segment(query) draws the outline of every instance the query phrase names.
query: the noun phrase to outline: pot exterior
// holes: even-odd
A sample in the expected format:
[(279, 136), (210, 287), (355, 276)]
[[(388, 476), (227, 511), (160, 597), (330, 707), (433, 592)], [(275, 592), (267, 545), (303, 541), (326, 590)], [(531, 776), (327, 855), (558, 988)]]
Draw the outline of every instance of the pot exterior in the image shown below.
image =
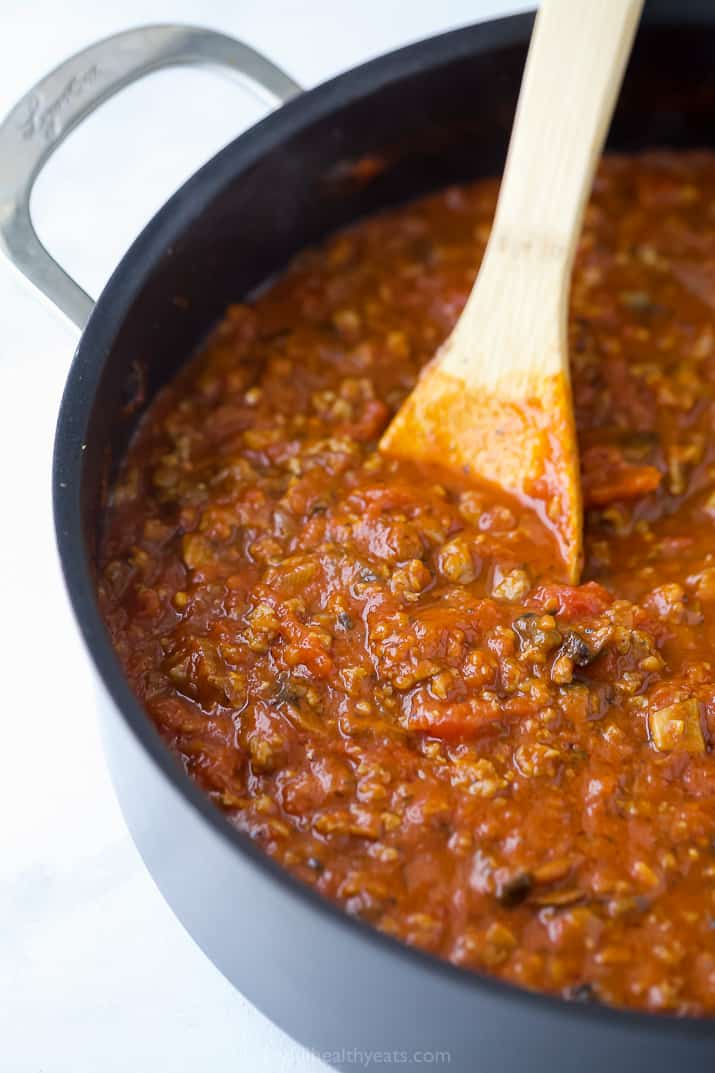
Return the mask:
[[(672, 1072), (682, 1062), (693, 1073), (715, 1068), (715, 1023), (671, 1020), (567, 1004), (456, 969), (403, 946), (344, 915), (275, 867), (247, 838), (234, 830), (180, 770), (127, 686), (97, 610), (93, 581), (96, 539), (107, 484), (144, 403), (136, 404), (138, 379), (148, 400), (197, 344), (224, 307), (282, 267), (293, 252), (357, 217), (444, 184), (498, 171), (503, 161), (531, 24), (530, 16), (518, 16), (445, 35), (372, 62), (297, 99), (229, 145), (165, 205), (128, 252), (100, 297), (79, 345), (63, 401), (55, 448), (55, 513), (61, 559), (73, 605), (100, 679), (102, 726), (108, 760), (122, 810), (147, 867), (178, 918), (219, 969), (279, 1026), (340, 1070), (391, 1064), (420, 1071), (427, 1065), (487, 1073), (572, 1071), (580, 1073)], [(715, 7), (672, 2), (651, 5), (633, 58), (612, 132), (613, 146), (715, 144)], [(350, 164), (368, 155), (382, 162), (372, 182), (364, 184)]]

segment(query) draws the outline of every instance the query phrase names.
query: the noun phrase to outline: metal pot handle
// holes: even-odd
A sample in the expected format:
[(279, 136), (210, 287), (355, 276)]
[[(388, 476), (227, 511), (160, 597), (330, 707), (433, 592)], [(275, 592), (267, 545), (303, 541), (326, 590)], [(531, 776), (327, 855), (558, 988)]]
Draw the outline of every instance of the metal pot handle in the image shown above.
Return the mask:
[(107, 38), (70, 57), (31, 89), (0, 124), (0, 248), (17, 268), (80, 328), (84, 327), (93, 307), (93, 300), (54, 260), (37, 237), (30, 217), (30, 196), (35, 181), (47, 159), (75, 126), (118, 91), (147, 74), (169, 66), (190, 65), (227, 67), (276, 102), (283, 103), (302, 91), (301, 87), (279, 68), (246, 44), (211, 30), (179, 25), (159, 25), (133, 29)]

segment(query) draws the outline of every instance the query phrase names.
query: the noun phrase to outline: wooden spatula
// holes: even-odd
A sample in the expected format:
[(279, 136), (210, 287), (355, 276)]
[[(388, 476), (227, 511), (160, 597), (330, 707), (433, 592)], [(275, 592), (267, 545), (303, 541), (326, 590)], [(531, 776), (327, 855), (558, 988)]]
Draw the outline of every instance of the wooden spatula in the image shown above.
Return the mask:
[(578, 456), (571, 396), (567, 342), (567, 317), (570, 276), (584, 209), (644, 0), (542, 0), (532, 36), (493, 227), (478, 277), (458, 323), (384, 434), (380, 446), (387, 454), (435, 463), (503, 488), (534, 508), (557, 537), (568, 579), (577, 582), (582, 564), (582, 515)]

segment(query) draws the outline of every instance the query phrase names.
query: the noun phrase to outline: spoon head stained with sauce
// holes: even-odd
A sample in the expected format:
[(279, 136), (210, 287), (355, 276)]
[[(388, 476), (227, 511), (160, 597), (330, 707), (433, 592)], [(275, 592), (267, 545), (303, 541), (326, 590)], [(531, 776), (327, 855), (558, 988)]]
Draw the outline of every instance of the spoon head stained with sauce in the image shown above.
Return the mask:
[(423, 372), (418, 383), (393, 420), (381, 440), (380, 449), (389, 455), (447, 467), (468, 481), (498, 486), (534, 511), (554, 536), (564, 562), (565, 578), (572, 583), (578, 582), (582, 565), (582, 511), (576, 438), (572, 410), (570, 385), (563, 371), (555, 372), (542, 379), (537, 393), (514, 399), (496, 396), (486, 385), (473, 386), (445, 368), (438, 357)]

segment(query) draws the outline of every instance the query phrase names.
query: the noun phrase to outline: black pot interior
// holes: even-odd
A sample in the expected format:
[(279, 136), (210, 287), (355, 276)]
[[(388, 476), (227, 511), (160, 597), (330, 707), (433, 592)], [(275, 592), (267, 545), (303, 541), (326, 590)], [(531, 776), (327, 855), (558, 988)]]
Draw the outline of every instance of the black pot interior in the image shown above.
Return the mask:
[[(163, 213), (163, 233), (170, 236), (159, 256), (143, 253), (141, 238), (124, 259), (92, 319), (116, 319), (116, 330), (102, 366), (88, 424), (81, 497), (84, 532), (90, 548), (95, 547), (103, 496), (136, 422), (152, 397), (194, 350), (229, 302), (241, 300), (282, 268), (297, 251), (358, 218), (451, 183), (499, 173), (503, 165), (533, 16), (523, 15), (457, 31), (380, 59), (298, 99), (222, 152), (174, 197)], [(637, 38), (608, 142), (610, 148), (634, 151), (649, 147), (709, 146), (715, 142), (715, 15), (672, 23), (693, 10), (676, 2), (651, 4)], [(125, 314), (118, 318), (107, 298), (131, 277), (134, 289)]]

